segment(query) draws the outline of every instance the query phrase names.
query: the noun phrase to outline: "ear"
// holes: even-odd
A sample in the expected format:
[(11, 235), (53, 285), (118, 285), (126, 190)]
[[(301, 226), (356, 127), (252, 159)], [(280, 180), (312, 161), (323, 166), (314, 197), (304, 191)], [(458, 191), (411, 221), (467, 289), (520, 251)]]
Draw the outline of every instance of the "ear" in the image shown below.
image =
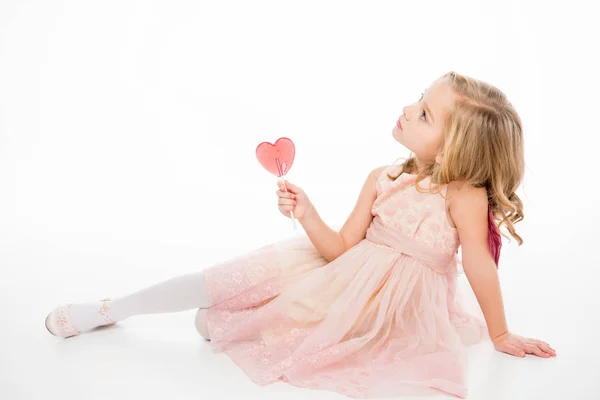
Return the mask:
[(435, 158), (435, 162), (438, 164), (442, 164), (441, 163), (443, 159), (443, 155), (442, 153), (438, 153)]

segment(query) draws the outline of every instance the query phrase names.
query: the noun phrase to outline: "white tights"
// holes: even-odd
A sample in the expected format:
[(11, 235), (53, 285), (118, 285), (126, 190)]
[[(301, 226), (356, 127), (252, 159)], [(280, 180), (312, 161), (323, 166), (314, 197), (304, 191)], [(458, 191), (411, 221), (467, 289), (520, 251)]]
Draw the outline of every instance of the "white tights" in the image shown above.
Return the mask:
[[(108, 303), (111, 317), (115, 322), (124, 320), (135, 315), (179, 312), (194, 309), (200, 309), (196, 317), (196, 325), (199, 332), (207, 339), (204, 323), (204, 314), (201, 310), (211, 306), (208, 296), (203, 273), (200, 271), (175, 277), (130, 294), (114, 299)], [(99, 301), (88, 303), (77, 303), (72, 305), (69, 311), (69, 317), (74, 328), (82, 332), (107, 323), (98, 311), (103, 302)]]

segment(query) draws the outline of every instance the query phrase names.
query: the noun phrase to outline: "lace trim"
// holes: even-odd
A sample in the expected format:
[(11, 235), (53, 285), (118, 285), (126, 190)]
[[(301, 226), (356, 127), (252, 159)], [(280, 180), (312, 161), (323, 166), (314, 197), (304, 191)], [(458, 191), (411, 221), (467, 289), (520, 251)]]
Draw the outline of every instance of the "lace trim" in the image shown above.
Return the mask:
[(80, 332), (75, 329), (71, 324), (68, 316), (65, 310), (60, 310), (57, 315), (56, 322), (62, 331), (64, 336), (71, 336), (80, 334)]
[(105, 298), (107, 299), (99, 300), (103, 302), (103, 304), (98, 311), (99, 313), (103, 315), (104, 319), (110, 324), (114, 324), (115, 322), (112, 318), (110, 314), (110, 310), (107, 303), (113, 300), (110, 298)]

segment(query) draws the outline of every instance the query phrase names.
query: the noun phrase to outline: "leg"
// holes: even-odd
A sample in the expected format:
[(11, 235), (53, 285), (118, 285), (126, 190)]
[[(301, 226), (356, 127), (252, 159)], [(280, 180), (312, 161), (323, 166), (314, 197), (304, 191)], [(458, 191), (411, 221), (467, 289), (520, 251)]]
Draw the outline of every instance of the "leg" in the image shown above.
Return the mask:
[(171, 313), (184, 311), (196, 308), (206, 308), (211, 306), (204, 280), (204, 271), (199, 271), (170, 279), (141, 290), (123, 297), (115, 299), (111, 304), (111, 308), (113, 319), (118, 320), (123, 320), (134, 315), (164, 313)]
[(78, 334), (99, 326), (106, 325), (111, 321), (118, 322), (135, 315), (179, 312), (197, 308), (206, 308), (211, 306), (205, 284), (203, 270), (170, 279), (133, 293), (107, 302), (97, 302), (73, 304), (65, 311), (46, 320), (46, 326), (50, 332), (56, 335), (63, 336), (60, 331), (59, 326), (63, 326), (66, 319)]

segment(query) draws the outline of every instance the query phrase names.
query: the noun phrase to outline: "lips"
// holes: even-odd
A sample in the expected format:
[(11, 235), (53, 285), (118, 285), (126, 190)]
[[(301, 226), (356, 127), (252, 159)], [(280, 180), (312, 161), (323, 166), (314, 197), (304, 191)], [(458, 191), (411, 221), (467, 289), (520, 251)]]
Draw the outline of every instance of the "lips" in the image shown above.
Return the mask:
[(400, 119), (396, 122), (398, 123), (396, 124), (399, 129), (402, 130), (403, 130)]

